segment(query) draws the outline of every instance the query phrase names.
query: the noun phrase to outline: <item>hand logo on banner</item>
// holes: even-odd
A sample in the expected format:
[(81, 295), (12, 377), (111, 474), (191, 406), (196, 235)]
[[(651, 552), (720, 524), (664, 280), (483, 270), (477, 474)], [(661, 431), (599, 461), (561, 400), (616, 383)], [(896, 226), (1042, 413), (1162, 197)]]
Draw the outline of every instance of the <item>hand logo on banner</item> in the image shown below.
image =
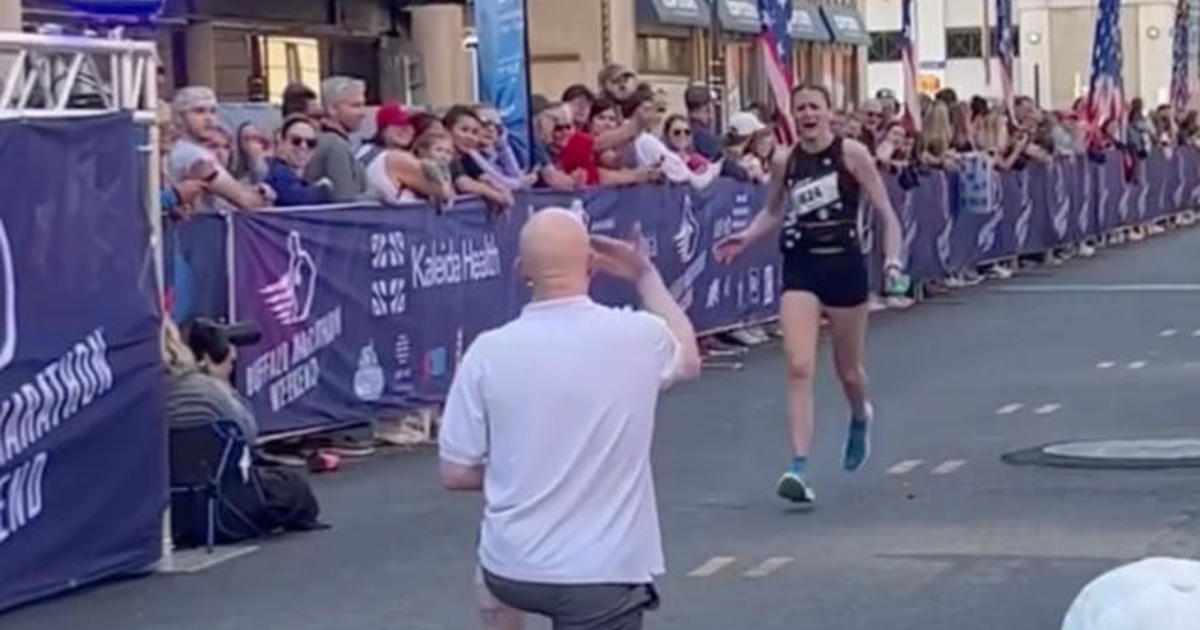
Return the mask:
[(0, 371), (8, 366), (14, 358), (17, 338), (15, 269), (11, 245), (4, 224), (0, 222), (0, 286), (0, 305), (3, 309), (3, 319), (0, 323)]
[(1059, 159), (1051, 167), (1052, 187), (1054, 202), (1052, 217), (1052, 224), (1058, 239), (1064, 239), (1069, 226), (1070, 206), (1071, 200), (1066, 188), (1066, 164)]
[(279, 280), (260, 289), (267, 305), (280, 323), (284, 325), (292, 325), (306, 321), (310, 316), (315, 295), (316, 267), (313, 258), (302, 246), (298, 232), (292, 231), (288, 234), (287, 245), (289, 256), (288, 266)]
[(1015, 226), (1015, 232), (1018, 252), (1023, 250), (1029, 235), (1033, 218), (1034, 206), (1030, 192), (1030, 177), (1028, 169), (1020, 171), (1019, 179), (1020, 183), (1021, 207)]
[(682, 263), (686, 265), (694, 259), (697, 253), (700, 237), (700, 228), (699, 223), (694, 213), (691, 197), (685, 193), (680, 226), (674, 238), (677, 250)]

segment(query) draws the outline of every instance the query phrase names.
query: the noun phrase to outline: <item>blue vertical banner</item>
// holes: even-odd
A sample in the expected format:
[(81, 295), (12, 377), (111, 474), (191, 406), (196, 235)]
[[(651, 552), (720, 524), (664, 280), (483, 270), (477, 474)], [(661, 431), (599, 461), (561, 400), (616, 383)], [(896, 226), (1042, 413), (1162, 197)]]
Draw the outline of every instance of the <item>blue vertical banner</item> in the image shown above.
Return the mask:
[(518, 159), (524, 165), (528, 165), (530, 150), (529, 74), (526, 20), (527, 13), (525, 0), (476, 0), (474, 14), (477, 42), (478, 87), (480, 100), (493, 105), (498, 109), (507, 130), (507, 137)]

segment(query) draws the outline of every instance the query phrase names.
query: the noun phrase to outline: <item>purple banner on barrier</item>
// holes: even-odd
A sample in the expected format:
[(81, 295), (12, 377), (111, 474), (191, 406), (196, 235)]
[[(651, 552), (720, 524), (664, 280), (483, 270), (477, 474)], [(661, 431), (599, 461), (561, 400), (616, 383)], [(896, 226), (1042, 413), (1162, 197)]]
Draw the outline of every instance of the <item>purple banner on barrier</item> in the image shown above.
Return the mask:
[[(0, 162), (6, 166), (0, 185), (0, 314), (0, 610), (116, 575), (146, 571), (161, 555), (162, 511), (167, 499), (166, 423), (163, 396), (165, 377), (160, 349), (158, 300), (148, 226), (141, 208), (134, 123), (129, 115), (107, 115), (63, 120), (17, 120), (0, 122)], [(50, 172), (71, 173), (71, 177), (46, 177)]]

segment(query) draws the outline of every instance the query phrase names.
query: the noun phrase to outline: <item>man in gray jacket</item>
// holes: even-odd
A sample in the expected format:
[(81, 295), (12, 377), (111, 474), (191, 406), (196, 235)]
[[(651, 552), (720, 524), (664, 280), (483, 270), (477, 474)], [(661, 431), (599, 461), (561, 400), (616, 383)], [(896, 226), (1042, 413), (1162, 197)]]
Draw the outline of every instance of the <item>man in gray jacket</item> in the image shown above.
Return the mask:
[(359, 199), (365, 194), (366, 184), (363, 168), (356, 158), (349, 136), (358, 130), (365, 117), (365, 83), (360, 80), (343, 76), (332, 76), (321, 83), (321, 95), (326, 114), (322, 122), (316, 151), (306, 170), (306, 178), (310, 183), (326, 179), (332, 183), (332, 199), (337, 202), (351, 202)]

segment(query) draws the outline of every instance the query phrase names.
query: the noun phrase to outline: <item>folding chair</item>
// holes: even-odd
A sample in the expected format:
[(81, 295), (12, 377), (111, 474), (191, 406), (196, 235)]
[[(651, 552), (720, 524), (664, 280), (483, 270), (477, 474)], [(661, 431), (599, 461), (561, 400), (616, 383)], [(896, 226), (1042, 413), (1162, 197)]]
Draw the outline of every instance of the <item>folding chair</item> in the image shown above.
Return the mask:
[(248, 447), (240, 428), (234, 421), (220, 420), (186, 428), (171, 428), (169, 432), (170, 456), (170, 487), (172, 499), (173, 532), (187, 531), (194, 516), (196, 499), (202, 500), (205, 523), (205, 541), (207, 552), (212, 553), (223, 507), (256, 532), (259, 528), (227, 499), (222, 485), (228, 475), (241, 475), (239, 465), (243, 458), (249, 458)]

